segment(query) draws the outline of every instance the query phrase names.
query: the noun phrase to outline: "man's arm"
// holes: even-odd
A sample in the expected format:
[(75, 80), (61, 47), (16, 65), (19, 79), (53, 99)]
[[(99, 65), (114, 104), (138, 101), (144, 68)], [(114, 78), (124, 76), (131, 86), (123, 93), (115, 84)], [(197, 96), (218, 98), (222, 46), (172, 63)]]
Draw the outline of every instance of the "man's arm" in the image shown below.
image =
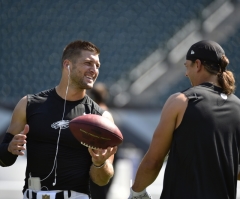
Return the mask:
[[(93, 182), (99, 185), (99, 186), (103, 186), (107, 184), (114, 174), (113, 162), (114, 158), (114, 154), (116, 153), (117, 149), (117, 147), (110, 147), (106, 149), (101, 149), (95, 150), (90, 148), (88, 149), (91, 156), (92, 156), (92, 160), (93, 164), (91, 165), (90, 172), (90, 176)], [(112, 117), (110, 113), (107, 111), (106, 110), (103, 114), (103, 117), (109, 118), (110, 122), (114, 122)]]
[(27, 96), (25, 96), (19, 101), (15, 108), (13, 112), (12, 119), (10, 125), (7, 130), (7, 132), (11, 133), (14, 136), (12, 140), (9, 144), (8, 151), (16, 155), (24, 155), (24, 152), (20, 150), (25, 150), (25, 147), (23, 146), (26, 142), (26, 134), (27, 134), (29, 130), (29, 126), (27, 125), (26, 124), (26, 112), (27, 100)]
[(184, 94), (178, 93), (169, 97), (164, 106), (162, 112), (160, 121), (154, 133), (151, 144), (140, 165), (137, 172), (134, 184), (133, 183), (132, 190), (135, 192), (141, 192), (155, 180), (158, 175), (164, 161), (165, 157), (169, 151), (171, 145), (173, 133), (174, 131), (180, 124), (186, 108), (187, 106), (187, 99)]
[(12, 133), (10, 134), (16, 135), (20, 133), (23, 130), (26, 123), (26, 113), (27, 99), (27, 95), (20, 100), (14, 109), (12, 116), (11, 122), (7, 130), (7, 132)]
[(8, 128), (3, 141), (0, 145), (0, 165), (3, 166), (8, 166), (12, 165), (16, 161), (17, 155), (22, 155), (25, 153), (21, 150), (25, 150), (24, 144), (26, 143), (25, 138), (26, 140), (26, 135), (29, 129), (28, 125), (26, 125), (26, 111), (27, 97), (23, 97), (19, 102), (14, 109), (11, 122)]

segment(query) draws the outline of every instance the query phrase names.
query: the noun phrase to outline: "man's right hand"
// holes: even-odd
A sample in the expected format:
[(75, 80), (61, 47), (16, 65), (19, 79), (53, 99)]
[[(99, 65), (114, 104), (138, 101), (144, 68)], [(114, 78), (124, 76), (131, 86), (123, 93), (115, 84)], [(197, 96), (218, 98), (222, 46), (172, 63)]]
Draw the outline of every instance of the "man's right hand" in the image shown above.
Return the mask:
[(23, 131), (22, 131), (18, 134), (15, 135), (12, 140), (9, 144), (8, 149), (9, 152), (15, 155), (22, 155), (26, 154), (21, 150), (26, 150), (26, 147), (25, 149), (24, 144), (26, 144), (26, 140), (27, 136), (26, 135), (29, 131), (29, 125), (26, 124), (24, 127)]

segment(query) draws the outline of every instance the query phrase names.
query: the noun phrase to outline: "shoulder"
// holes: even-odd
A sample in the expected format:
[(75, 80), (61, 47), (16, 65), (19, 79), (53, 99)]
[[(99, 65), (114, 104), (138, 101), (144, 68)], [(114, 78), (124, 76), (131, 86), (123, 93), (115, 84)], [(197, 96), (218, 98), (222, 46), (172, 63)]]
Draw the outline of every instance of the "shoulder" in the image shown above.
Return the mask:
[(234, 94), (230, 94), (227, 98), (227, 100), (225, 101), (227, 101), (229, 106), (234, 107), (234, 110), (238, 112), (240, 111), (240, 99), (235, 95)]
[(53, 95), (54, 95), (55, 91), (55, 89), (53, 88), (51, 89), (50, 89), (38, 92), (38, 93), (33, 94), (29, 94), (27, 95), (27, 99), (28, 103), (33, 103), (37, 102), (37, 103), (41, 101), (45, 101), (46, 100), (48, 96)]
[(113, 117), (112, 116), (110, 112), (106, 111), (104, 111), (102, 115), (102, 116), (107, 118), (113, 122), (114, 123)]
[(169, 106), (173, 108), (176, 108), (182, 105), (187, 103), (188, 101), (188, 99), (184, 93), (179, 93), (181, 92), (173, 94), (167, 99), (167, 100), (165, 104), (165, 106)]
[(109, 119), (113, 122), (114, 122), (113, 118), (110, 112), (106, 110), (102, 110), (104, 109), (102, 108), (92, 99), (87, 95), (85, 97), (85, 104), (86, 104), (90, 105), (92, 110), (92, 114), (99, 114)]
[(188, 98), (182, 93), (175, 93), (169, 97), (163, 107), (161, 115), (160, 126), (162, 126), (163, 129), (167, 129), (169, 128), (171, 129), (166, 131), (171, 133), (170, 134), (179, 126), (181, 122), (186, 109), (188, 105)]
[(22, 131), (23, 128), (26, 123), (26, 114), (27, 100), (27, 96), (25, 96), (20, 100), (19, 101), (15, 107), (13, 111), (12, 118), (9, 127), (8, 126), (7, 132), (9, 132), (14, 135), (15, 135)]
[(22, 97), (17, 104), (15, 108), (16, 110), (16, 108), (25, 109), (26, 107), (28, 98), (27, 95), (23, 97)]
[(239, 97), (234, 94), (231, 94), (227, 97), (229, 97), (237, 103), (240, 104), (240, 100)]
[(191, 96), (191, 95), (195, 94), (196, 91), (201, 91), (202, 89), (202, 87), (198, 86), (193, 86), (195, 87), (191, 87), (184, 90), (179, 93), (181, 93), (185, 95), (187, 97)]
[(98, 114), (103, 115), (104, 111), (96, 102), (87, 95), (86, 95), (83, 103), (91, 109), (91, 113), (94, 114)]
[(54, 93), (55, 91), (55, 89), (53, 88), (51, 89), (45, 90), (38, 92), (34, 94), (30, 94), (26, 95), (29, 97), (27, 98), (32, 98), (45, 97), (50, 95)]
[(163, 118), (167, 118), (177, 122), (177, 124), (178, 126), (181, 121), (181, 117), (182, 118), (185, 111), (188, 105), (188, 99), (185, 94), (181, 93), (176, 93), (172, 95), (167, 99), (167, 100), (162, 110), (162, 114), (161, 114)]

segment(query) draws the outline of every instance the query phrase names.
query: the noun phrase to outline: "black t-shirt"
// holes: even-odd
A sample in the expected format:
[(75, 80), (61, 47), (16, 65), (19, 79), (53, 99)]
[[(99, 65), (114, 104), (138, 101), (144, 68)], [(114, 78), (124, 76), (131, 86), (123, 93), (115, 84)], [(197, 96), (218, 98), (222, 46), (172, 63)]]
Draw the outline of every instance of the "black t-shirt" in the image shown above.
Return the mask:
[(209, 83), (205, 83), (182, 92), (188, 97), (188, 105), (180, 125), (173, 133), (173, 138), (164, 177), (164, 184), (161, 199), (236, 199), (236, 187), (237, 183), (238, 167), (240, 156), (240, 101), (234, 94), (227, 96), (222, 93), (222, 89)]
[[(28, 180), (30, 173), (32, 177), (40, 177), (42, 190), (72, 190), (84, 193), (89, 194), (89, 170), (92, 162), (88, 149), (77, 141), (71, 133), (68, 125), (70, 120), (78, 116), (85, 114), (93, 114), (102, 115), (104, 111), (87, 95), (83, 99), (76, 101), (66, 101), (65, 112), (63, 118), (64, 106), (65, 100), (58, 96), (55, 89), (51, 89), (34, 95), (28, 95), (28, 101), (26, 113), (27, 121), (29, 125), (29, 132), (27, 135), (27, 164), (24, 191), (28, 188)], [(57, 154), (55, 167), (54, 163), (57, 146), (58, 144), (58, 154)], [(56, 168), (56, 185), (53, 186), (55, 175), (54, 167)]]

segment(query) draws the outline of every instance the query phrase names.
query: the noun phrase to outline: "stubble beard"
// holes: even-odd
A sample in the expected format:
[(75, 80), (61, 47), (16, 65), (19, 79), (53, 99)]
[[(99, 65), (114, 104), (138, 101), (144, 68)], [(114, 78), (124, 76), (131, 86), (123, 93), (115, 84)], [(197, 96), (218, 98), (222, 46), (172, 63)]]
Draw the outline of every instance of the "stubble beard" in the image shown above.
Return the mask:
[(70, 85), (75, 88), (79, 90), (84, 90), (84, 89), (88, 90), (93, 88), (93, 84), (95, 83), (96, 79), (92, 81), (94, 82), (91, 84), (89, 84), (84, 81), (84, 77), (83, 76), (80, 80), (79, 77), (77, 77), (73, 78), (75, 77), (71, 78), (71, 82)]
[[(75, 70), (73, 74), (72, 72), (70, 75), (70, 85), (74, 88), (79, 89), (77, 90), (82, 90), (86, 89), (87, 90), (92, 89), (95, 82), (97, 78), (97, 76), (94, 80), (93, 78), (93, 83), (88, 83), (83, 80), (86, 78), (84, 74), (80, 73), (79, 72), (78, 76)], [(73, 70), (77, 68), (75, 67), (74, 67)]]

